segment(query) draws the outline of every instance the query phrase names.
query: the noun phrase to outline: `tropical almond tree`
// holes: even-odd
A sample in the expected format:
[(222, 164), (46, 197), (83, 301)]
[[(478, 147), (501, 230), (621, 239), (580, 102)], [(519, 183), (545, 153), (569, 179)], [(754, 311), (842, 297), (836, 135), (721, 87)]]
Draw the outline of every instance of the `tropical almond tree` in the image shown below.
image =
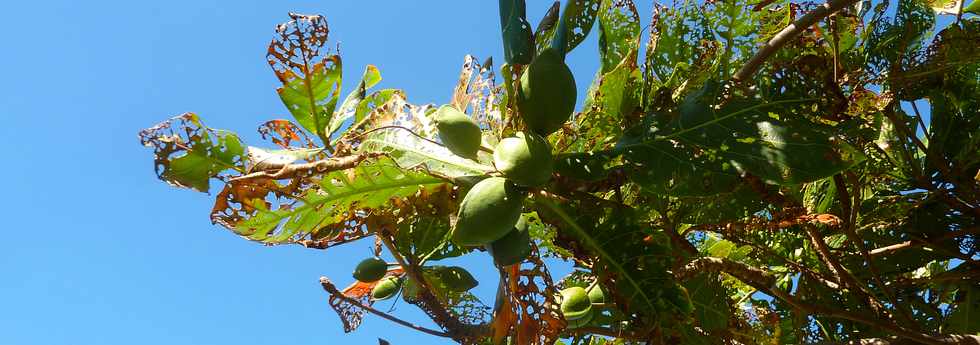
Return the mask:
[[(650, 17), (641, 16), (630, 0), (571, 0), (555, 3), (535, 27), (525, 18), (525, 0), (499, 0), (504, 64), (466, 55), (457, 85), (447, 85), (448, 104), (412, 104), (401, 89), (381, 89), (379, 69), (368, 65), (355, 89), (341, 96), (342, 58), (328, 49), (328, 26), (324, 16), (295, 14), (277, 27), (266, 58), (282, 85), (276, 91), (293, 118), (270, 120), (259, 127), (264, 143), (248, 147), (235, 133), (207, 127), (197, 114), (185, 113), (140, 132), (141, 143), (153, 149), (158, 178), (175, 186), (217, 193), (210, 219), (243, 238), (267, 245), (291, 244), (322, 250), (364, 239), (396, 262), (370, 257), (351, 268), (356, 283), (341, 289), (325, 276), (320, 281), (346, 332), (353, 331), (368, 313), (429, 334), (468, 344), (760, 344), (813, 343), (978, 344), (980, 328), (980, 37), (980, 1), (931, 0), (796, 2), (781, 0), (684, 1), (656, 6)], [(439, 264), (448, 257), (491, 254), (500, 277), (493, 301), (482, 301), (469, 291), (478, 283), (463, 267)], [(600, 66), (588, 90), (578, 90), (563, 57), (574, 49), (597, 49)], [(425, 311), (439, 329), (424, 328), (373, 307), (376, 302), (397, 297)], [(573, 274), (553, 277), (546, 262), (574, 263)], [(579, 45), (592, 31), (598, 34), (598, 48)]]

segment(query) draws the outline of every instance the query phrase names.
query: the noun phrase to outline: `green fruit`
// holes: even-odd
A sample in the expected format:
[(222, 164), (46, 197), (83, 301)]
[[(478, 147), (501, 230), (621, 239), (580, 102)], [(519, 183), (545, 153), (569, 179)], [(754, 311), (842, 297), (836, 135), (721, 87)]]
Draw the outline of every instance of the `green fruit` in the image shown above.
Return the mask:
[(467, 271), (461, 267), (453, 266), (448, 267), (439, 267), (436, 272), (443, 283), (449, 290), (457, 292), (463, 292), (471, 289), (475, 287), (480, 283)]
[(598, 285), (593, 285), (588, 291), (588, 296), (591, 303), (605, 303), (605, 295), (603, 289)]
[(550, 147), (545, 139), (532, 133), (519, 133), (515, 137), (504, 138), (499, 142), (494, 151), (493, 157), (496, 168), (500, 171), (509, 179), (521, 185), (530, 186), (538, 186), (547, 182), (551, 177), (553, 170), (553, 161)]
[(388, 299), (396, 295), (400, 288), (401, 280), (396, 277), (389, 276), (376, 284), (372, 291), (371, 295), (372, 299), (377, 300), (383, 300)]
[(588, 325), (592, 321), (594, 317), (594, 313), (588, 312), (586, 315), (578, 319), (570, 320), (566, 317), (567, 327), (572, 329)]
[(560, 308), (564, 318), (568, 321), (581, 320), (586, 318), (591, 319), (591, 314), (592, 308), (591, 302), (585, 289), (581, 287), (571, 287), (561, 291), (562, 299)]
[(387, 271), (387, 263), (379, 258), (374, 257), (362, 260), (356, 267), (353, 273), (353, 277), (360, 282), (373, 282), (383, 278)]
[(482, 139), (482, 134), (479, 126), (473, 119), (454, 107), (449, 105), (444, 105), (437, 110), (434, 116), (434, 121), (439, 132), (439, 136), (443, 144), (452, 152), (461, 157), (475, 159), (481, 145)]
[(513, 230), (503, 237), (486, 246), (487, 250), (492, 256), (496, 265), (501, 266), (507, 266), (519, 263), (531, 254), (531, 241), (525, 217), (521, 217)]
[(572, 72), (564, 62), (560, 53), (552, 48), (546, 48), (529, 64), (520, 80), (520, 87), (517, 94), (517, 104), (523, 119), (529, 129), (541, 135), (547, 135), (559, 129), (570, 118), (575, 106), (577, 94), (574, 78)]
[(501, 238), (511, 231), (520, 218), (524, 196), (512, 182), (500, 177), (490, 177), (479, 182), (467, 193), (460, 205), (456, 224), (453, 230), (453, 240), (458, 244), (464, 246), (483, 246)]

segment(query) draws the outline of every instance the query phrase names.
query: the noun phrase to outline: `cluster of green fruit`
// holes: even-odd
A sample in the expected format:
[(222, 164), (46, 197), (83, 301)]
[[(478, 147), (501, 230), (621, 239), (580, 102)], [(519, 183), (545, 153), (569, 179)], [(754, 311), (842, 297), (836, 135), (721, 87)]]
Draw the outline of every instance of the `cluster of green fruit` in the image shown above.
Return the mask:
[[(355, 268), (353, 276), (357, 281), (365, 283), (375, 283), (370, 296), (374, 300), (385, 300), (393, 297), (402, 289), (404, 277), (387, 275), (389, 264), (379, 258), (373, 257), (362, 260)], [(469, 290), (477, 286), (478, 282), (470, 273), (461, 267), (453, 266), (440, 266), (432, 268), (442, 285), (451, 291), (460, 292)], [(405, 289), (410, 290), (410, 286)]]
[(601, 309), (607, 307), (605, 295), (600, 286), (594, 284), (586, 289), (577, 286), (567, 288), (561, 291), (560, 305), (560, 309), (570, 329), (584, 326), (590, 323), (593, 319), (597, 308)]
[[(496, 264), (506, 266), (521, 262), (530, 252), (530, 241), (526, 224), (521, 217), (526, 188), (541, 186), (550, 180), (555, 167), (550, 145), (544, 137), (560, 129), (570, 117), (574, 109), (576, 98), (574, 78), (561, 53), (553, 48), (546, 48), (525, 69), (515, 98), (520, 116), (528, 131), (518, 132), (512, 137), (502, 139), (493, 150), (493, 163), (503, 177), (489, 177), (475, 184), (463, 198), (453, 232), (453, 240), (460, 246), (484, 246), (493, 256)], [(482, 133), (479, 125), (470, 117), (455, 107), (447, 105), (438, 109), (434, 117), (441, 141), (449, 150), (460, 157), (475, 159), (482, 145)]]

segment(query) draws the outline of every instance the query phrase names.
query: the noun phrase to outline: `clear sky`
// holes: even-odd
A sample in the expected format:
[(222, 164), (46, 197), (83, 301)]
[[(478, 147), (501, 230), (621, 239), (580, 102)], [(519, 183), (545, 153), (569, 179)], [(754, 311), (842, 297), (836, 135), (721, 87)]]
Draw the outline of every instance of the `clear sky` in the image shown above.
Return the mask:
[[(53, 344), (376, 344), (378, 335), (395, 344), (442, 344), (448, 341), (409, 330), (372, 316), (354, 333), (346, 336), (316, 280), (324, 274), (342, 286), (351, 282), (350, 271), (369, 251), (369, 243), (358, 243), (324, 252), (294, 246), (266, 247), (242, 240), (208, 221), (213, 196), (172, 188), (154, 177), (151, 150), (138, 145), (137, 131), (185, 111), (198, 112), (209, 126), (237, 131), (249, 145), (264, 145), (254, 129), (266, 119), (290, 117), (274, 92), (277, 82), (263, 56), (276, 24), (288, 20), (287, 11), (325, 14), (330, 26), (330, 45), (340, 42), (345, 68), (344, 94), (351, 89), (368, 63), (378, 65), (384, 79), (380, 87), (404, 88), (413, 103), (444, 103), (449, 99), (465, 53), (502, 61), (496, 1), (171, 1), (21, 1), (5, 2), (0, 11), (0, 32), (4, 32), (0, 57), (0, 158), (0, 180), (5, 181), (3, 248), (0, 253), (0, 345)], [(568, 60), (583, 91), (598, 67), (595, 32)], [(480, 252), (458, 260), (481, 279), (477, 294), (489, 299), (496, 285), (489, 256)], [(529, 0), (529, 18), (535, 24), (551, 2)], [(396, 305), (396, 314), (424, 324), (421, 314), (403, 303)]]

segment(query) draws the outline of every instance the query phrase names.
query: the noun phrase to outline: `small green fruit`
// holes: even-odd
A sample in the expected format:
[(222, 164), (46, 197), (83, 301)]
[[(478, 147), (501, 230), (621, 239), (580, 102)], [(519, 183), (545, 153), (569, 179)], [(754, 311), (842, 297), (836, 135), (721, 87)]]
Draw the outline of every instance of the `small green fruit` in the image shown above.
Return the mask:
[(495, 167), (508, 178), (523, 186), (538, 186), (547, 182), (551, 177), (553, 170), (553, 160), (550, 147), (545, 139), (532, 133), (524, 133), (518, 132), (515, 137), (506, 138), (500, 141), (496, 147), (493, 154)]
[(565, 319), (570, 322), (576, 320), (591, 319), (591, 314), (592, 308), (591, 302), (585, 289), (580, 287), (571, 287), (561, 291), (562, 299), (560, 308)]
[(520, 218), (524, 196), (512, 182), (500, 177), (491, 177), (478, 182), (466, 195), (460, 205), (457, 222), (453, 230), (453, 240), (458, 244), (464, 246), (483, 246), (499, 239), (506, 235), (514, 226)]
[(574, 109), (577, 97), (574, 76), (559, 52), (552, 48), (546, 48), (529, 64), (520, 80), (520, 87), (517, 93), (517, 105), (524, 121), (531, 130), (541, 135), (547, 135), (559, 129), (570, 117)]
[(383, 278), (387, 271), (387, 263), (379, 258), (373, 257), (362, 260), (356, 267), (353, 273), (353, 277), (360, 282), (373, 282)]
[(521, 217), (513, 230), (503, 237), (486, 246), (487, 250), (492, 256), (496, 265), (501, 266), (509, 266), (521, 262), (531, 254), (531, 241), (526, 219), (525, 217)]
[(605, 303), (605, 295), (603, 289), (598, 285), (593, 285), (588, 291), (588, 296), (591, 303)]
[(481, 145), (482, 139), (482, 134), (479, 125), (469, 116), (450, 105), (444, 105), (437, 110), (434, 116), (434, 121), (439, 132), (439, 136), (443, 144), (452, 152), (461, 157), (475, 159)]
[(396, 295), (400, 288), (401, 281), (398, 277), (390, 276), (379, 281), (372, 290), (371, 297), (375, 300), (383, 300), (388, 299)]
[(455, 266), (448, 267), (439, 267), (436, 271), (440, 279), (450, 291), (461, 292), (467, 291), (477, 286), (479, 283), (470, 273), (461, 267)]
[(569, 320), (566, 316), (567, 327), (572, 329), (585, 326), (589, 324), (593, 319), (595, 313), (589, 312), (586, 315), (579, 319)]

